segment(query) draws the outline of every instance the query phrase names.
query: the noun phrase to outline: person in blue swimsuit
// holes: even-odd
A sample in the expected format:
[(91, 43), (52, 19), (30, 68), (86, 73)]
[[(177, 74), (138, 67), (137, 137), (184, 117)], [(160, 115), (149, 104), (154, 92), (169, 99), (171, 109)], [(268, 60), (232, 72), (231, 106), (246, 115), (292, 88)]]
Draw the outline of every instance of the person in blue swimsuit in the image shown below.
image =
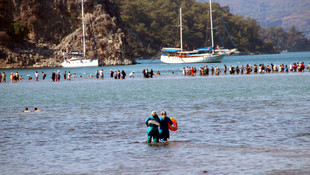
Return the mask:
[(167, 115), (166, 111), (163, 110), (161, 113), (160, 124), (159, 133), (159, 137), (161, 141), (165, 141), (166, 142), (169, 137), (169, 131), (168, 124), (173, 125), (173, 123)]
[(158, 116), (154, 110), (151, 114), (152, 115), (148, 117), (145, 122), (148, 127), (147, 132), (148, 137), (147, 139), (147, 143), (151, 143), (153, 137), (153, 142), (156, 143), (160, 142), (159, 141), (159, 134), (158, 127), (160, 124), (159, 125), (160, 120)]

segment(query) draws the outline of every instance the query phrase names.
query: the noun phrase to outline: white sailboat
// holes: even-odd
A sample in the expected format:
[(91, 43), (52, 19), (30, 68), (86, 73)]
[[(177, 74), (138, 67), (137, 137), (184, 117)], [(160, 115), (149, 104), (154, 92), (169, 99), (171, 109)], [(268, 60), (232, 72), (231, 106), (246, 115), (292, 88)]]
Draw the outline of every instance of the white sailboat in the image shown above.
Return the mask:
[(83, 37), (83, 52), (77, 51), (71, 51), (68, 55), (64, 55), (65, 59), (62, 63), (61, 62), (62, 67), (74, 68), (75, 67), (94, 67), (98, 66), (98, 59), (87, 59), (86, 56), (85, 36), (85, 30), (84, 13), (84, 9), (83, 0), (81, 0), (82, 5), (82, 19)]
[(181, 48), (162, 48), (161, 51), (161, 61), (165, 63), (174, 64), (194, 63), (198, 63), (221, 62), (225, 55), (223, 54), (215, 53), (214, 50), (213, 28), (212, 15), (212, 9), (211, 0), (209, 0), (210, 8), (210, 13), (211, 33), (212, 47), (202, 48), (191, 51), (183, 51), (182, 34), (182, 10), (180, 7), (180, 42)]
[(229, 56), (232, 55), (239, 55), (240, 53), (237, 48), (232, 49), (228, 49), (220, 48), (221, 47), (217, 48), (216, 47), (215, 52), (220, 54)]

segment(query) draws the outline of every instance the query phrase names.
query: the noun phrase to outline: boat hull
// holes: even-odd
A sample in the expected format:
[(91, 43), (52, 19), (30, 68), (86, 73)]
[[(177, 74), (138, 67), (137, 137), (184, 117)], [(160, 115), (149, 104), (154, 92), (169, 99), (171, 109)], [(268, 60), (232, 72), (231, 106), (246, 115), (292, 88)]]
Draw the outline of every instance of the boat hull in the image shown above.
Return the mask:
[(192, 56), (173, 56), (161, 55), (161, 60), (163, 63), (174, 64), (178, 64), (195, 63), (212, 63), (221, 62), (225, 55), (213, 55), (209, 54), (211, 55)]
[(61, 64), (62, 67), (70, 68), (81, 67), (97, 67), (98, 65), (98, 60), (94, 59), (96, 60), (89, 60), (84, 59), (80, 60), (76, 60), (72, 61), (70, 60), (66, 60), (63, 62)]
[(216, 49), (215, 52), (221, 55), (222, 55), (230, 56), (235, 55), (233, 56), (238, 55), (241, 53), (236, 49)]

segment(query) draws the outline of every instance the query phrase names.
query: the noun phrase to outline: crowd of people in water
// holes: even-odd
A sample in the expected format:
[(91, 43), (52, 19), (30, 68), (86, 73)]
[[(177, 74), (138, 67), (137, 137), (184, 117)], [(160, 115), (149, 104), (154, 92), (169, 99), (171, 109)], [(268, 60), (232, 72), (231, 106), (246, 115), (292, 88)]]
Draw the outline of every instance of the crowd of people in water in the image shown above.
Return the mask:
[(119, 79), (125, 79), (126, 78), (126, 74), (124, 70), (120, 71), (120, 70), (115, 71), (117, 70), (113, 71), (111, 68), (110, 73), (110, 78)]
[(153, 69), (147, 70), (149, 69), (143, 69), (142, 72), (143, 77), (146, 78), (153, 78), (154, 75), (155, 75), (157, 75), (155, 76), (160, 75), (160, 71), (158, 70), (155, 74), (154, 73)]
[[(309, 73), (310, 71), (310, 62), (307, 68), (305, 66), (304, 62), (300, 62), (302, 63), (293, 63), (289, 65), (285, 65), (283, 64), (279, 65), (273, 64), (268, 65), (260, 64), (259, 65), (255, 64), (253, 66), (248, 64), (246, 65), (236, 66), (236, 67), (232, 65), (228, 66), (224, 63), (223, 73), (224, 75), (229, 74), (231, 75), (236, 74), (248, 74), (255, 73), (253, 74), (276, 73), (282, 73), (287, 72), (285, 73), (292, 72), (305, 72), (306, 70), (304, 69), (307, 69)], [(197, 71), (196, 67), (191, 67), (187, 66), (187, 68), (183, 67), (182, 72), (183, 76), (194, 76), (198, 75), (202, 76), (215, 75), (219, 75), (223, 72), (222, 71), (218, 66), (213, 67), (212, 65), (209, 69), (208, 65), (201, 67)]]
[[(224, 75), (231, 74), (229, 75), (240, 74), (249, 74), (254, 73), (254, 74), (277, 73), (302, 72), (310, 72), (310, 62), (306, 68), (304, 61), (299, 63), (294, 63), (287, 65), (283, 64), (277, 65), (272, 63), (268, 65), (262, 64), (257, 65), (257, 64), (252, 65), (246, 64), (248, 65), (239, 65), (235, 66), (233, 65), (227, 66), (225, 63), (222, 69), (218, 66), (210, 66), (206, 65), (202, 67), (197, 68), (192, 66), (183, 67), (181, 70), (183, 76), (193, 76), (200, 75), (198, 76), (220, 75)], [(51, 78), (53, 82), (60, 82), (61, 79), (66, 80), (70, 80), (73, 78), (83, 78), (83, 76), (87, 73), (83, 73), (84, 75), (76, 76), (76, 73), (72, 73), (69, 71), (65, 71), (62, 75), (59, 69), (57, 72), (55, 71), (52, 72)], [(114, 70), (110, 69), (110, 78), (115, 79), (125, 79), (127, 74), (124, 70), (120, 71), (121, 70)], [(142, 69), (142, 78), (153, 78), (153, 76), (157, 76), (161, 75), (159, 69), (155, 74), (153, 69)], [(11, 83), (15, 83), (25, 78), (17, 72), (15, 73), (11, 73), (9, 77)], [(104, 79), (104, 73), (103, 69), (99, 70), (96, 70), (94, 74), (95, 75), (91, 74), (87, 76), (85, 76), (89, 78)], [(39, 74), (37, 70), (34, 75), (35, 77), (35, 81), (39, 81), (39, 79), (46, 80), (47, 74), (42, 71), (42, 77)], [(0, 72), (0, 83), (6, 83), (8, 78), (6, 73), (4, 72), (1, 74)], [(135, 71), (132, 71), (129, 75), (130, 79), (135, 77)], [(28, 80), (32, 80), (32, 76), (28, 74), (27, 77)], [(167, 70), (172, 74), (176, 75), (177, 73), (174, 71)]]
[[(60, 79), (66, 80), (70, 80), (73, 78), (78, 78), (76, 75), (76, 73), (72, 73), (69, 71), (64, 71), (64, 73), (62, 75), (59, 69), (57, 72), (55, 71), (52, 72), (51, 79), (54, 82), (59, 82), (62, 80)], [(126, 74), (124, 70), (120, 71), (121, 70), (113, 71), (111, 68), (110, 77), (116, 79), (124, 79), (126, 78)], [(10, 76), (11, 83), (16, 83), (19, 81), (24, 79), (24, 77), (17, 72), (15, 73), (11, 73)], [(95, 74), (94, 75), (92, 74), (88, 75), (88, 78), (104, 79), (104, 76), (103, 69), (99, 70), (96, 70)], [(7, 76), (5, 72), (1, 73), (3, 74), (0, 73), (0, 83), (6, 83), (7, 81)], [(39, 81), (40, 77), (40, 76), (37, 70), (34, 75), (35, 77), (35, 81)], [(47, 76), (47, 74), (46, 73), (42, 71), (42, 80), (45, 80)], [(33, 79), (31, 75), (28, 74), (27, 76), (27, 80), (31, 80)], [(131, 72), (129, 76), (132, 77), (134, 77), (134, 72)], [(79, 78), (83, 78), (82, 74), (81, 76), (80, 74)], [(87, 73), (82, 73), (85, 74)]]

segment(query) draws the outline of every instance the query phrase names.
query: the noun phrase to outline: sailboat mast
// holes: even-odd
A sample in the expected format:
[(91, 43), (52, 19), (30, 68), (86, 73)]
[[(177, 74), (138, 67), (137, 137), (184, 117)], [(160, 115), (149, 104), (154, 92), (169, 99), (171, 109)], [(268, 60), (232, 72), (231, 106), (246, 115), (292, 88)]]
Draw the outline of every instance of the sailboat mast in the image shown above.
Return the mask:
[[(213, 28), (212, 13), (212, 4), (211, 0), (209, 0), (210, 10), (210, 21), (211, 29), (211, 33), (212, 47), (214, 48), (214, 44), (213, 32)], [(214, 50), (213, 48), (212, 53), (214, 53)]]
[(85, 30), (84, 15), (84, 11), (83, 0), (81, 0), (82, 6), (82, 22), (83, 36), (83, 49), (84, 59), (86, 55), (85, 37)]
[(182, 8), (180, 8), (180, 41), (181, 49), (181, 53), (183, 51), (183, 47), (182, 34)]

